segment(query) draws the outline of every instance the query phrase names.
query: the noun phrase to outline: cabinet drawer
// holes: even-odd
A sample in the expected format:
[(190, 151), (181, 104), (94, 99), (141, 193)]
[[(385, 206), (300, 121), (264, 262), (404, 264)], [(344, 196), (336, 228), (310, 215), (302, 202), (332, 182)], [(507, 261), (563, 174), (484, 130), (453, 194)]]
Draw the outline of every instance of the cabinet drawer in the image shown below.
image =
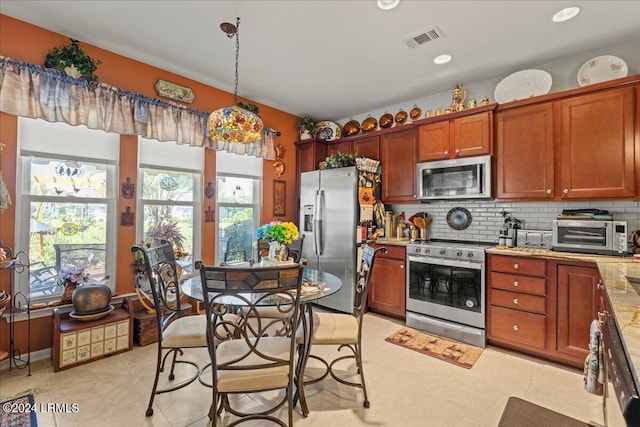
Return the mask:
[(541, 314), (546, 314), (546, 298), (542, 296), (537, 296), (520, 293), (494, 289), (490, 289), (490, 303), (491, 305), (514, 309)]
[(534, 259), (520, 257), (502, 256), (497, 256), (491, 255), (491, 271), (496, 271), (508, 273), (516, 273), (526, 275), (545, 277), (546, 275), (546, 260)]
[(498, 339), (510, 341), (514, 343), (533, 347), (544, 350), (546, 337), (546, 316), (515, 310), (499, 307), (492, 306), (491, 309), (490, 319), (491, 337)]
[(404, 246), (390, 245), (375, 245), (374, 248), (385, 247), (389, 251), (385, 254), (379, 251), (377, 257), (381, 257), (395, 259), (404, 260), (405, 256), (406, 250)]
[(523, 292), (542, 296), (546, 295), (546, 278), (531, 277), (520, 275), (491, 272), (489, 276), (489, 287), (495, 289), (501, 289), (511, 291)]

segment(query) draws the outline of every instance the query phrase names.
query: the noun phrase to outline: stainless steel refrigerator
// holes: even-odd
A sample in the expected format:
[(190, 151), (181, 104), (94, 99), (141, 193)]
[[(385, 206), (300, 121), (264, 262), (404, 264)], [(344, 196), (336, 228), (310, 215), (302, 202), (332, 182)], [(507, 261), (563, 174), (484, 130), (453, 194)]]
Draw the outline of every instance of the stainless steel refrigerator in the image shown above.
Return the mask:
[(340, 168), (305, 172), (301, 174), (300, 207), (300, 231), (304, 236), (302, 257), (307, 259), (309, 267), (333, 274), (342, 280), (342, 289), (335, 294), (318, 300), (317, 304), (331, 309), (352, 314), (355, 291), (355, 280), (357, 257), (356, 228), (359, 223), (358, 184), (358, 172), (355, 167)]

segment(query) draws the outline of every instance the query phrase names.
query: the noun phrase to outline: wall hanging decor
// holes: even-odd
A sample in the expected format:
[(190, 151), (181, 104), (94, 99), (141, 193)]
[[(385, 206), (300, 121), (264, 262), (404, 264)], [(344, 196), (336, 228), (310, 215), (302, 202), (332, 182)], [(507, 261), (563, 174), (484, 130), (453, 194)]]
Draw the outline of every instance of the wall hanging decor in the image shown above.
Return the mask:
[(285, 166), (283, 162), (280, 160), (278, 160), (273, 163), (274, 171), (276, 177), (281, 177), (283, 174), (285, 170)]
[(135, 195), (135, 184), (131, 182), (131, 178), (127, 177), (125, 183), (122, 183), (121, 188), (121, 197), (125, 199), (132, 199)]
[(211, 206), (209, 205), (207, 209), (204, 213), (205, 213), (205, 222), (215, 222), (215, 210), (212, 210)]
[(127, 206), (125, 212), (121, 212), (121, 226), (133, 226), (135, 222), (135, 213), (131, 212), (131, 208)]
[(159, 96), (183, 102), (188, 103), (192, 103), (195, 98), (195, 96), (191, 88), (186, 87), (175, 84), (164, 80), (158, 80), (154, 86)]
[(280, 144), (274, 148), (276, 157), (280, 159), (284, 158), (284, 156), (286, 152), (286, 148), (281, 144)]
[(207, 199), (212, 199), (215, 194), (215, 190), (213, 186), (212, 182), (208, 182), (207, 185), (207, 186), (204, 191), (204, 194)]
[(280, 180), (274, 180), (273, 211), (273, 216), (284, 216), (286, 213), (286, 181)]

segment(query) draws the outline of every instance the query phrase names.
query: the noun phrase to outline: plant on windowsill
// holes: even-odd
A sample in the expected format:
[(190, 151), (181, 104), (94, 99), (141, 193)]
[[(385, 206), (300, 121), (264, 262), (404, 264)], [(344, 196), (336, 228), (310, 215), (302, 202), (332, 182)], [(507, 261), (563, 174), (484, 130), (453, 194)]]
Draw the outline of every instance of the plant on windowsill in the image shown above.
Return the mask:
[(64, 290), (61, 297), (61, 304), (72, 304), (72, 296), (75, 289), (88, 281), (89, 273), (85, 272), (83, 267), (68, 267), (59, 271), (56, 284), (59, 286), (64, 286)]
[(82, 78), (96, 83), (100, 80), (94, 73), (102, 62), (99, 60), (95, 60), (88, 55), (82, 48), (79, 41), (71, 38), (71, 45), (58, 47), (53, 48), (46, 56), (44, 66), (48, 68), (53, 68), (58, 70), (69, 76), (76, 78)]
[[(181, 259), (189, 257), (189, 253), (184, 250), (185, 236), (180, 230), (177, 222), (166, 222), (162, 221), (152, 226), (145, 232), (142, 246), (149, 247), (160, 244), (162, 240), (167, 241), (172, 244), (174, 251), (174, 255), (176, 259)], [(144, 261), (141, 252), (135, 252), (135, 268), (136, 272), (140, 272), (144, 271)]]

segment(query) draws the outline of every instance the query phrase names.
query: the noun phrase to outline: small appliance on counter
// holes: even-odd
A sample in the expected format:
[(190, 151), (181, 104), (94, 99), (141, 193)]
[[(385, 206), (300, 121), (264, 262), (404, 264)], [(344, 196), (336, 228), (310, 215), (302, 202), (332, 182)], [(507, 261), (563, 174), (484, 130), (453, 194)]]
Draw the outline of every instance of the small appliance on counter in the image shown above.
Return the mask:
[(552, 245), (553, 237), (553, 232), (550, 230), (535, 230), (519, 229), (517, 233), (517, 240), (516, 247), (524, 247), (540, 249), (551, 249)]
[(517, 240), (518, 231), (522, 225), (522, 221), (514, 217), (503, 212), (504, 220), (504, 224), (501, 228), (499, 236), (498, 244), (499, 246), (514, 247), (516, 246)]
[(553, 250), (569, 252), (587, 253), (607, 255), (618, 255), (623, 256), (628, 253), (628, 226), (626, 221), (622, 221), (587, 219), (561, 219), (553, 221)]

